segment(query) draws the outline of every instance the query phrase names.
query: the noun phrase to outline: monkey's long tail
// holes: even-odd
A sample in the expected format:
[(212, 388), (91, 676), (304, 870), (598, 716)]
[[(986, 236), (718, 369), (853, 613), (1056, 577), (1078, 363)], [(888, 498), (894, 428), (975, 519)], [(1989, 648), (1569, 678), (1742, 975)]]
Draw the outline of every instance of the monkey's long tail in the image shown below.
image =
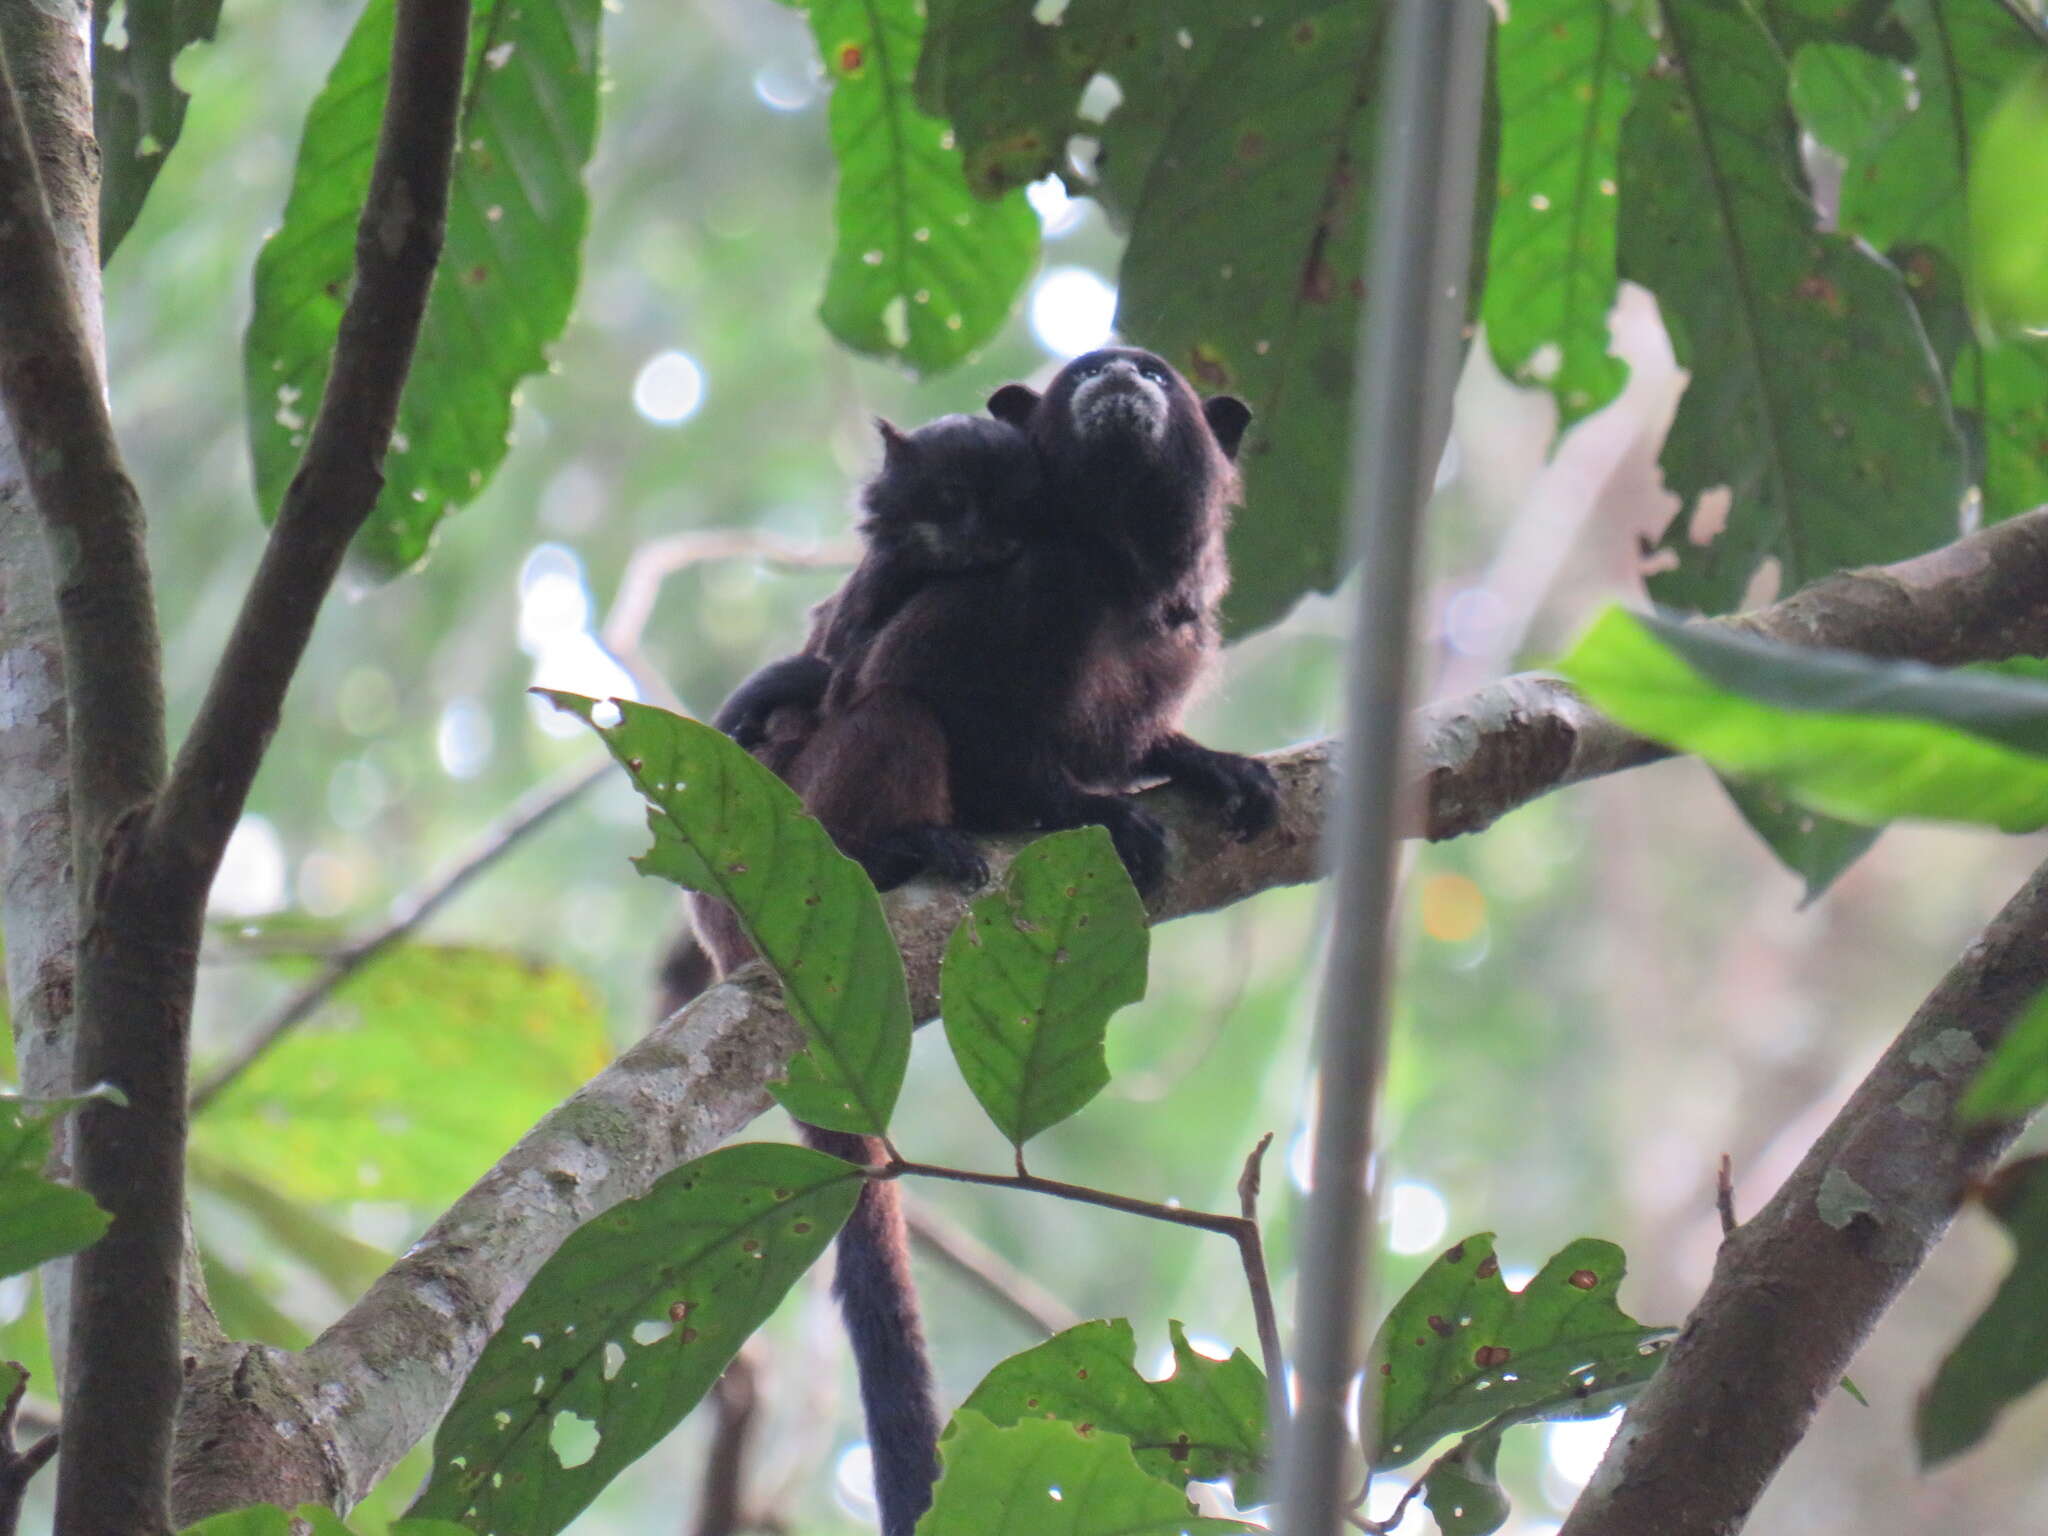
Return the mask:
[[(937, 1444), (941, 1426), (914, 1284), (910, 1273), (908, 1236), (897, 1186), (891, 1181), (870, 1181), (837, 1239), (834, 1288), (852, 1346), (867, 1425), (882, 1536), (912, 1536), (917, 1521), (930, 1505), (938, 1468)], [(866, 1166), (886, 1162), (886, 1153), (877, 1139), (801, 1125), (802, 1137), (816, 1149)]]
[[(907, 1233), (898, 1189), (894, 1182), (870, 1181), (837, 1239), (835, 1289), (853, 1350), (869, 1438), (882, 1536), (912, 1536), (917, 1521), (930, 1504), (938, 1469), (936, 1446), (941, 1426), (914, 1284), (909, 1270)], [(665, 956), (657, 983), (659, 1018), (684, 1005), (716, 979), (716, 965), (692, 932), (684, 931)], [(800, 1124), (800, 1133), (812, 1148), (870, 1167), (887, 1160), (879, 1140)]]

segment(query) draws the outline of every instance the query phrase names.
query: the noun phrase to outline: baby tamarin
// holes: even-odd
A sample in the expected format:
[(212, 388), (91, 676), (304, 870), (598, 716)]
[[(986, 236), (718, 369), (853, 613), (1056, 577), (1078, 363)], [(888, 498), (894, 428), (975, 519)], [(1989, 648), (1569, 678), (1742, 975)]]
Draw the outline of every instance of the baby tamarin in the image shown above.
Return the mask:
[[(1148, 352), (1115, 347), (1083, 355), (1062, 369), (1042, 396), (1022, 385), (1007, 385), (989, 401), (994, 418), (922, 460), (924, 476), (961, 447), (961, 503), (925, 507), (910, 462), (887, 465), (869, 493), (871, 553), (814, 625), (806, 656), (776, 664), (743, 685), (718, 722), (757, 737), (759, 755), (786, 778), (843, 849), (885, 885), (926, 869), (978, 884), (987, 871), (970, 833), (1104, 824), (1141, 890), (1157, 887), (1167, 856), (1162, 827), (1121, 793), (1146, 776), (1176, 779), (1212, 800), (1241, 837), (1261, 831), (1275, 816), (1276, 790), (1263, 763), (1199, 746), (1177, 729), (1181, 705), (1220, 645), (1215, 614), (1227, 582), (1223, 538), (1238, 486), (1233, 460), (1250, 412), (1230, 396), (1201, 401), (1168, 363)], [(939, 1426), (894, 1183), (870, 1183), (839, 1239), (837, 1285), (858, 1365), (884, 1536), (908, 1536), (931, 1498)], [(882, 523), (986, 529), (985, 559), (919, 567), (920, 536), (883, 541)], [(751, 955), (736, 922), (723, 906), (697, 901), (694, 919), (722, 974)], [(804, 1127), (811, 1144), (854, 1161), (882, 1162), (886, 1151), (871, 1139)], [(1023, 444), (1043, 481), (1024, 470), (991, 472)], [(671, 986), (686, 983), (672, 955)]]

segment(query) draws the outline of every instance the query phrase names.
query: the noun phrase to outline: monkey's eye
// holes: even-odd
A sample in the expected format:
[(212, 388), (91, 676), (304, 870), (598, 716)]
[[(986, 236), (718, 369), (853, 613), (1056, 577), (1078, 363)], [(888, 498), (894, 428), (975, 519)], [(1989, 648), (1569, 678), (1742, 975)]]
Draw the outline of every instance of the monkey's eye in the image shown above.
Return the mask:
[(1077, 376), (1083, 378), (1093, 377), (1103, 372), (1103, 365), (1097, 361), (1079, 366), (1076, 371)]
[(1166, 383), (1166, 376), (1162, 369), (1156, 366), (1148, 364), (1141, 369), (1142, 376), (1147, 379), (1162, 384)]

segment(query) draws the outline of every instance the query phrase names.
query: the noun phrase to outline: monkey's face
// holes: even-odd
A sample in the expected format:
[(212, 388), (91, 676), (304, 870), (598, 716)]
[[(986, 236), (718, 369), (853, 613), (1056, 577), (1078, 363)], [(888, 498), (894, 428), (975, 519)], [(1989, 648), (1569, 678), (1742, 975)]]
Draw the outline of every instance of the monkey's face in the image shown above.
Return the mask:
[(1068, 365), (1049, 393), (1056, 400), (1064, 383), (1071, 386), (1067, 401), (1075, 427), (1083, 439), (1135, 438), (1155, 447), (1164, 441), (1172, 416), (1176, 378), (1170, 366), (1155, 355), (1138, 349), (1112, 348), (1085, 354)]

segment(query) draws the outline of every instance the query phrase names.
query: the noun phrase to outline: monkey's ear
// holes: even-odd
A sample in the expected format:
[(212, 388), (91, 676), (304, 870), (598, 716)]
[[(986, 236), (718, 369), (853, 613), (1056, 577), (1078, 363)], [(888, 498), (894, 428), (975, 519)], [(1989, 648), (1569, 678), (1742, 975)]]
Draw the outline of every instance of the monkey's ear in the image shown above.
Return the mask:
[(911, 438), (885, 418), (876, 417), (876, 426), (884, 444), (884, 462), (888, 465), (899, 465), (914, 462), (917, 456), (916, 447)]
[(991, 416), (1021, 430), (1025, 427), (1041, 402), (1040, 394), (1026, 385), (1014, 382), (1002, 386), (989, 397), (987, 407)]
[(1250, 408), (1237, 397), (1217, 394), (1202, 401), (1202, 412), (1223, 451), (1228, 458), (1235, 460), (1243, 436), (1252, 418)]

